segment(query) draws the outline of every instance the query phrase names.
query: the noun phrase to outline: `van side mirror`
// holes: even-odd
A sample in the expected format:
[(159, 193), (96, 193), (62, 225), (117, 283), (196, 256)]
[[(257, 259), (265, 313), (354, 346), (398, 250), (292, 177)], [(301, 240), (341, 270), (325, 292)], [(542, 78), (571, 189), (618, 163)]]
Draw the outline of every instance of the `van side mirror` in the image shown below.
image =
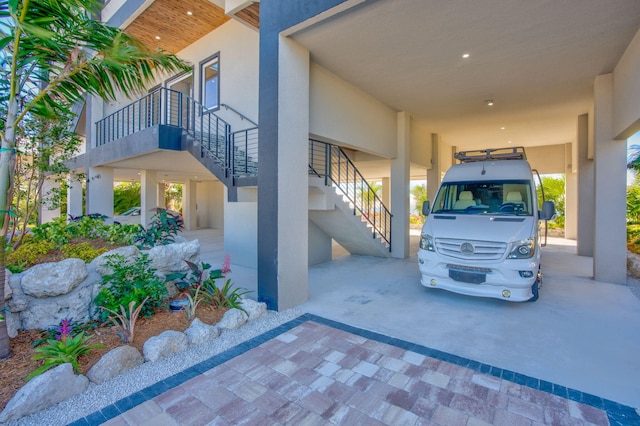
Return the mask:
[(553, 202), (551, 201), (545, 201), (543, 203), (541, 212), (539, 212), (539, 216), (541, 220), (551, 220), (552, 218), (555, 214), (555, 207)]
[(429, 200), (425, 200), (422, 205), (422, 213), (424, 216), (428, 216), (430, 211), (430, 204)]

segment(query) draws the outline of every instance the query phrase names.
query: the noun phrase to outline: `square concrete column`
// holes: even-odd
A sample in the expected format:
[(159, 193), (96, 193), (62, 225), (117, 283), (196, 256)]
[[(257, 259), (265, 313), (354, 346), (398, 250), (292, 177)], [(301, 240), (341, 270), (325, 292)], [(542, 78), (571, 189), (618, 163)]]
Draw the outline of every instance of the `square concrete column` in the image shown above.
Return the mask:
[(158, 207), (166, 208), (167, 207), (166, 202), (166, 191), (167, 187), (166, 183), (162, 182), (158, 182), (157, 187), (157, 199)]
[(391, 211), (392, 215), (391, 256), (395, 258), (405, 258), (409, 256), (409, 208), (410, 200), (409, 196), (410, 160), (410, 141), (411, 137), (410, 128), (410, 115), (406, 112), (399, 112), (397, 115), (397, 154), (396, 158), (391, 160)]
[(86, 209), (86, 214), (102, 214), (108, 216), (108, 221), (112, 221), (114, 213), (114, 180), (113, 169), (108, 167), (89, 167), (88, 178), (86, 189), (86, 200), (87, 204)]
[(576, 162), (577, 158), (576, 152), (577, 148), (575, 143), (567, 143), (565, 146), (565, 229), (565, 238), (574, 240), (577, 239), (578, 202), (577, 171), (577, 166)]
[(432, 204), (435, 197), (441, 181), (441, 169), (439, 160), (440, 138), (438, 134), (431, 134), (431, 167), (427, 171), (427, 195)]
[(40, 224), (50, 222), (54, 219), (60, 217), (60, 207), (58, 202), (56, 206), (52, 206), (51, 200), (52, 196), (55, 196), (55, 192), (60, 190), (60, 184), (52, 179), (45, 178), (41, 190), (41, 202), (39, 208), (39, 220)]
[(613, 74), (597, 76), (594, 85), (594, 150), (595, 202), (594, 265), (594, 279), (601, 281), (618, 283), (622, 284), (626, 283), (626, 140), (613, 140)]
[(182, 211), (185, 230), (194, 230), (197, 226), (196, 198), (197, 192), (197, 181), (189, 180), (183, 184), (182, 197)]
[(389, 208), (390, 208), (391, 199), (390, 198), (391, 187), (390, 182), (390, 178), (384, 176), (381, 180), (381, 192), (382, 192), (381, 196), (381, 200), (383, 204)]
[(259, 148), (260, 164), (258, 179), (258, 298), (267, 304), (269, 309), (283, 310), (300, 304), (308, 299), (308, 190), (309, 90), (309, 51), (287, 37), (280, 35), (276, 37), (261, 37), (260, 106), (260, 144)]
[(81, 216), (83, 213), (83, 186), (77, 175), (70, 174), (68, 178), (67, 197), (67, 210), (66, 214), (73, 216)]
[(157, 172), (150, 170), (142, 170), (140, 174), (141, 192), (141, 199), (140, 224), (147, 227), (156, 212), (155, 208), (159, 207), (158, 200), (158, 194), (157, 187), (158, 183), (157, 178)]
[(577, 158), (578, 162), (577, 179), (577, 200), (578, 206), (577, 227), (577, 254), (580, 256), (593, 256), (594, 234), (595, 219), (594, 183), (594, 168), (593, 157), (589, 155), (589, 116), (586, 114), (578, 116), (577, 129)]

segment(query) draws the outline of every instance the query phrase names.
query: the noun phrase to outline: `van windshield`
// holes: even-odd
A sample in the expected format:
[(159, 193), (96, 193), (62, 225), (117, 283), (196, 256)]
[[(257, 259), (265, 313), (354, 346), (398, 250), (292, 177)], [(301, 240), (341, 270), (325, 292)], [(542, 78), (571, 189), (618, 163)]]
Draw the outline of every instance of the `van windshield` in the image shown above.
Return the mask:
[(453, 182), (443, 183), (434, 201), (432, 213), (477, 214), (514, 215), (533, 216), (533, 196), (530, 182), (525, 180), (506, 180), (504, 181), (462, 182)]

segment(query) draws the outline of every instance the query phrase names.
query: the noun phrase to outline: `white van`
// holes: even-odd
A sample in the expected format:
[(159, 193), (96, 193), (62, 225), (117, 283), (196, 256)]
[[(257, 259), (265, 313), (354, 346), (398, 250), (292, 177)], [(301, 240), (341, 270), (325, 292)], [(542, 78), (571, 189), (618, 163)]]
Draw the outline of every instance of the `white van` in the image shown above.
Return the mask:
[(426, 200), (422, 210), (427, 217), (421, 232), (418, 256), (421, 284), (428, 288), (437, 288), (468, 295), (496, 298), (511, 301), (537, 301), (539, 287), (541, 283), (540, 260), (539, 220), (550, 220), (555, 213), (553, 203), (543, 201), (543, 208), (539, 212), (537, 192), (532, 171), (527, 161), (523, 146), (513, 148), (458, 152), (454, 156), (461, 163), (454, 165), (447, 171), (432, 205)]

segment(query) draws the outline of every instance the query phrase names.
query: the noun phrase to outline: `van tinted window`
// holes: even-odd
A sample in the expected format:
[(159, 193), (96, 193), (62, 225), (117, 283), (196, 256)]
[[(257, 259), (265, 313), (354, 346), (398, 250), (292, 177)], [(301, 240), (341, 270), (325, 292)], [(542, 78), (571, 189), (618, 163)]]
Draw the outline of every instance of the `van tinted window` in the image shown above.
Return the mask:
[(443, 183), (435, 199), (432, 212), (437, 213), (476, 214), (533, 215), (533, 196), (530, 181), (509, 180), (504, 181), (462, 182), (453, 182)]

